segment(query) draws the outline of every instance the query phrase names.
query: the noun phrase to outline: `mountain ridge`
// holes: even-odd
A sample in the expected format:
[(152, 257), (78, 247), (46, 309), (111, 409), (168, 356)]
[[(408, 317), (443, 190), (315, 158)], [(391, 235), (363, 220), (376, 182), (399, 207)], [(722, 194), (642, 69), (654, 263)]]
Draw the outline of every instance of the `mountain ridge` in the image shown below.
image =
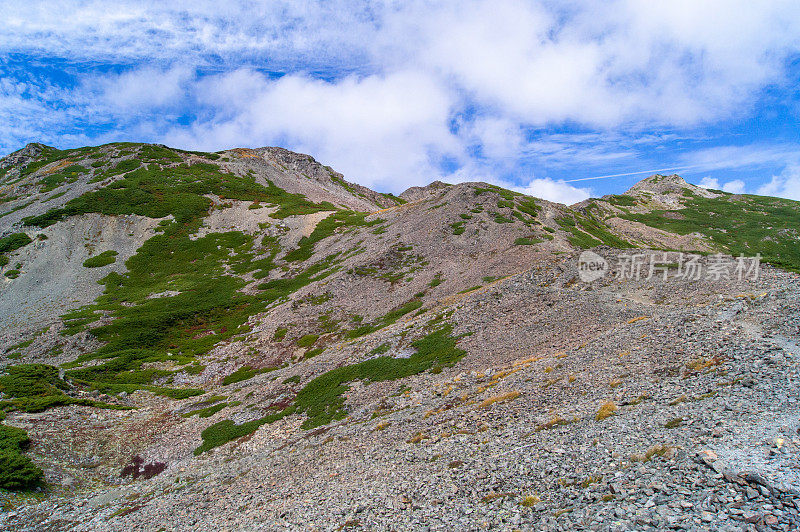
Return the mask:
[[(53, 495), (39, 506), (14, 499), (34, 528), (50, 519), (52, 505), (66, 504), (55, 513), (77, 526), (121, 529), (155, 519), (183, 528), (163, 511), (176, 501), (170, 487), (186, 478), (220, 502), (214, 511), (227, 518), (233, 495), (220, 494), (216, 482), (237, 470), (256, 486), (284, 478), (279, 489), (307, 491), (337, 507), (336, 497), (390, 466), (404, 473), (374, 492), (399, 498), (402, 482), (430, 484), (421, 470), (435, 447), (453, 463), (474, 455), (473, 467), (447, 466), (437, 474), (453, 474), (458, 499), (491, 521), (510, 519), (506, 505), (488, 513), (485, 499), (509, 486), (509, 497), (534, 497), (525, 475), (491, 480), (492, 490), (473, 498), (469, 487), (498, 453), (517, 453), (515, 439), (534, 438), (546, 449), (550, 437), (586, 442), (602, 420), (597, 408), (612, 403), (608, 424), (629, 453), (648, 450), (627, 428), (640, 414), (633, 400), (645, 393), (669, 403), (680, 390), (696, 398), (727, 378), (719, 368), (745, 379), (748, 366), (764, 349), (745, 350), (752, 337), (765, 342), (760, 327), (734, 339), (714, 325), (719, 318), (744, 331), (739, 314), (764, 328), (773, 327), (788, 353), (793, 342), (791, 306), (779, 302), (797, 300), (798, 202), (704, 191), (675, 176), (650, 176), (627, 192), (566, 206), (483, 183), (432, 183), (392, 197), (358, 186), (311, 157), (277, 148), (190, 152), (155, 145), (120, 143), (68, 150), (32, 144), (0, 160), (0, 257), (5, 259), (0, 296), (4, 372), (0, 379), (6, 430), (25, 429), (32, 443), (29, 451), (12, 449), (29, 478), (39, 466), (48, 486), (67, 485), (64, 497)], [(577, 268), (582, 253), (589, 248), (613, 263), (632, 253), (662, 258), (670, 271), (689, 252), (700, 252), (699, 263), (708, 266), (717, 254), (759, 253), (784, 269), (765, 265), (762, 278), (663, 282), (611, 276), (584, 283)], [(694, 428), (664, 433), (674, 406), (650, 412), (650, 436), (670, 440), (663, 444), (689, 448)], [(572, 449), (579, 478), (613, 475), (592, 445)], [(290, 518), (270, 509), (269, 522), (299, 527), (322, 518), (298, 502)], [(113, 504), (97, 518), (69, 501), (97, 493), (112, 497)], [(158, 492), (133, 511), (115, 493), (133, 494), (144, 481)], [(545, 505), (551, 515), (569, 502), (570, 486), (552, 489)], [(375, 527), (385, 525), (367, 488), (360, 496)], [(717, 359), (685, 324), (696, 320), (702, 338), (727, 350)], [(348, 444), (381, 459), (364, 467), (348, 456)], [(121, 474), (144, 463), (161, 472), (143, 480)], [(338, 467), (345, 480), (335, 485), (323, 479), (325, 467)], [(304, 474), (293, 477), (286, 465), (297, 458)], [(528, 523), (545, 523), (546, 513), (527, 512)], [(723, 394), (747, 394), (747, 387), (729, 385)], [(203, 526), (216, 526), (214, 513), (203, 515)], [(586, 512), (605, 503), (598, 497), (586, 503)], [(16, 385), (21, 380), (36, 386), (33, 394)], [(446, 498), (443, 483), (430, 498)], [(541, 472), (540, 491), (553, 479)], [(414, 520), (427, 510), (410, 508)], [(758, 226), (772, 227), (766, 240)], [(447, 516), (460, 511), (447, 503)]]

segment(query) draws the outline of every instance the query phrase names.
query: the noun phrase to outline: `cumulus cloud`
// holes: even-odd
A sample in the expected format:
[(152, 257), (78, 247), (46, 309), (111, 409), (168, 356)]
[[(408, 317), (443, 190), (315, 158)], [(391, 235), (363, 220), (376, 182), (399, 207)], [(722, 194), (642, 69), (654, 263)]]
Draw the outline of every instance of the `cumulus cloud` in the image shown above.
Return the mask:
[(239, 70), (231, 73), (207, 78), (198, 83), (196, 97), (209, 111), (208, 118), (197, 120), (190, 129), (174, 128), (166, 135), (167, 143), (210, 149), (221, 146), (278, 144), (311, 154), (361, 183), (398, 193), (408, 186), (427, 183), (443, 176), (436, 162), (442, 158), (463, 158), (461, 144), (449, 129), (449, 118), (453, 102), (450, 94), (428, 77), (414, 72), (397, 72), (386, 76), (350, 77), (331, 82), (300, 75), (287, 75), (275, 80), (251, 70)]
[[(111, 10), (99, 0), (51, 2), (7, 0), (0, 7), (5, 29), (0, 34), (0, 49), (7, 58), (21, 54), (35, 63), (66, 65), (69, 81), (54, 82), (13, 71), (0, 59), (0, 108), (8, 125), (0, 133), (0, 146), (10, 150), (29, 140), (64, 141), (150, 140), (186, 147), (217, 149), (238, 145), (276, 144), (310, 153), (363, 184), (394, 192), (438, 178), (464, 179), (488, 173), (568, 204), (588, 193), (559, 181), (527, 180), (529, 165), (549, 168), (638, 162), (643, 147), (694, 127), (747, 114), (766, 87), (786, 86), (786, 61), (800, 50), (800, 8), (790, 0), (778, 0), (767, 4), (736, 0), (637, 2), (623, 0), (564, 3), (517, 0), (409, 1), (325, 0), (256, 0), (245, 2), (165, 2), (122, 0)], [(741, 153), (738, 146), (693, 153), (687, 162), (711, 170), (788, 157), (788, 146), (763, 146)], [(733, 180), (723, 185), (735, 190), (746, 188)]]
[(771, 180), (758, 189), (758, 194), (772, 196), (776, 196), (800, 201), (800, 166), (788, 166), (781, 174), (773, 176)]
[(740, 194), (744, 193), (745, 189), (745, 185), (744, 181), (740, 180), (734, 180), (727, 182), (723, 185), (722, 190), (733, 194)]
[(569, 205), (582, 201), (591, 197), (591, 189), (587, 188), (577, 188), (561, 180), (543, 179), (531, 179), (525, 186), (514, 186), (513, 189), (528, 195), (541, 198), (546, 200)]
[(720, 184), (718, 179), (706, 176), (700, 181), (699, 186), (707, 189), (711, 189), (720, 190)]
[(722, 190), (722, 191), (734, 194), (741, 194), (745, 192), (746, 183), (740, 179), (728, 181), (721, 185), (719, 179), (706, 176), (700, 181), (699, 186), (707, 189)]

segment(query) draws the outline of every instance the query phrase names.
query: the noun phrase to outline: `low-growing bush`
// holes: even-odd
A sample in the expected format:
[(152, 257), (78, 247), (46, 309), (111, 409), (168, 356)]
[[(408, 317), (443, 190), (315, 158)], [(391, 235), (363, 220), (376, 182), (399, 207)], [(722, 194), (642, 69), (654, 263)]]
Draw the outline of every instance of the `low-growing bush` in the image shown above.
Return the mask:
[(107, 250), (95, 256), (89, 258), (83, 262), (83, 266), (88, 268), (92, 268), (101, 267), (112, 264), (116, 261), (117, 252), (113, 250)]

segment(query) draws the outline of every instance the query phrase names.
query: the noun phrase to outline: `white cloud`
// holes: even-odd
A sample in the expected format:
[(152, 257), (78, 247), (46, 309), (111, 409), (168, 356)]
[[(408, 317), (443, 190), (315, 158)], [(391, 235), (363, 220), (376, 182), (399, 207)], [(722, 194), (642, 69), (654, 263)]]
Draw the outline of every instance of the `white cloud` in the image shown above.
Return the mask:
[[(800, 5), (790, 0), (763, 3), (740, 0), (645, 2), (626, 0), (555, 3), (543, 0), (383, 1), (351, 0), (257, 0), (242, 2), (121, 0), (111, 10), (100, 0), (51, 2), (7, 0), (0, 5), (2, 55), (26, 54), (36, 60), (82, 68), (88, 65), (127, 65), (122, 74), (76, 74), (72, 88), (51, 86), (46, 80), (0, 77), (0, 107), (7, 125), (0, 132), (0, 146), (10, 149), (27, 140), (151, 140), (184, 146), (217, 149), (238, 145), (277, 144), (310, 153), (363, 184), (393, 191), (435, 179), (504, 170), (502, 176), (525, 164), (553, 167), (638, 163), (641, 147), (697, 126), (748, 113), (765, 87), (786, 85), (785, 60), (800, 51)], [(790, 146), (730, 147), (694, 152), (686, 160), (708, 170), (781, 160), (790, 164), (800, 150)], [(568, 202), (587, 193), (556, 181), (534, 180), (525, 185)], [(570, 135), (553, 134), (551, 126), (582, 132)], [(642, 131), (666, 130), (654, 140)], [(529, 141), (531, 127), (544, 132)], [(722, 186), (743, 188), (734, 180)]]
[(745, 192), (746, 185), (744, 181), (739, 179), (726, 182), (721, 185), (719, 179), (706, 176), (700, 181), (699, 186), (707, 189), (722, 190), (722, 191), (734, 194), (741, 194)]
[(720, 190), (720, 184), (718, 179), (706, 176), (702, 179), (698, 185), (703, 188), (709, 189)]
[(582, 201), (591, 197), (591, 189), (587, 188), (577, 188), (561, 180), (543, 179), (535, 179), (530, 180), (525, 186), (512, 186), (513, 189), (528, 195), (544, 199), (550, 201), (570, 205)]
[(758, 189), (758, 194), (764, 195), (781, 197), (800, 201), (800, 166), (789, 166), (779, 175), (773, 176), (771, 180)]
[(103, 108), (115, 114), (150, 111), (154, 108), (161, 108), (178, 104), (184, 98), (189, 83), (194, 77), (194, 72), (186, 66), (175, 66), (165, 69), (148, 66), (118, 74), (88, 77), (84, 80), (82, 91), (92, 105)]
[(442, 176), (436, 161), (442, 157), (462, 158), (462, 145), (449, 129), (449, 117), (453, 104), (450, 94), (429, 77), (412, 72), (397, 72), (386, 76), (350, 77), (330, 82), (299, 75), (288, 75), (274, 81), (248, 69), (205, 79), (197, 84), (197, 99), (208, 107), (208, 116), (196, 121), (190, 129), (175, 128), (166, 135), (167, 143), (212, 149), (227, 146), (281, 145), (313, 155), (359, 183), (399, 193), (408, 186), (424, 184)]
[(681, 159), (685, 165), (704, 170), (715, 170), (750, 167), (755, 167), (772, 164), (790, 164), (794, 162), (800, 162), (800, 145), (783, 143), (770, 145), (766, 144), (731, 145), (706, 148), (687, 153)]
[(471, 126), (472, 140), (481, 147), (482, 154), (486, 157), (493, 159), (519, 158), (525, 141), (522, 131), (518, 124), (510, 120), (493, 117), (484, 117), (474, 121)]
[(736, 194), (740, 194), (744, 193), (745, 189), (745, 185), (744, 181), (740, 180), (734, 180), (727, 182), (723, 185), (722, 190), (729, 193)]

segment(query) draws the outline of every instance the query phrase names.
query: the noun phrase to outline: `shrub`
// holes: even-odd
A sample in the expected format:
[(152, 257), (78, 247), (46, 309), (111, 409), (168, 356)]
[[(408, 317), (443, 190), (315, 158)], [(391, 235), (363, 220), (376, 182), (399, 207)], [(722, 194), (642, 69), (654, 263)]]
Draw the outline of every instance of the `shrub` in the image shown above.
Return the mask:
[(33, 488), (42, 483), (43, 477), (43, 472), (26, 456), (12, 449), (0, 448), (0, 488), (11, 490), (23, 490)]
[(4, 253), (14, 251), (32, 242), (32, 239), (25, 233), (14, 233), (0, 239), (0, 253)]
[(306, 334), (298, 339), (296, 343), (300, 347), (310, 347), (319, 339), (319, 335), (315, 334)]
[(534, 245), (543, 241), (544, 240), (533, 237), (519, 237), (514, 242), (515, 245)]
[(93, 268), (105, 266), (114, 263), (118, 254), (115, 250), (107, 250), (95, 256), (91, 257), (83, 262), (83, 266), (89, 268)]
[(228, 385), (247, 380), (255, 376), (258, 372), (249, 366), (243, 366), (238, 369), (233, 373), (227, 376), (223, 379), (222, 384), (227, 386)]

